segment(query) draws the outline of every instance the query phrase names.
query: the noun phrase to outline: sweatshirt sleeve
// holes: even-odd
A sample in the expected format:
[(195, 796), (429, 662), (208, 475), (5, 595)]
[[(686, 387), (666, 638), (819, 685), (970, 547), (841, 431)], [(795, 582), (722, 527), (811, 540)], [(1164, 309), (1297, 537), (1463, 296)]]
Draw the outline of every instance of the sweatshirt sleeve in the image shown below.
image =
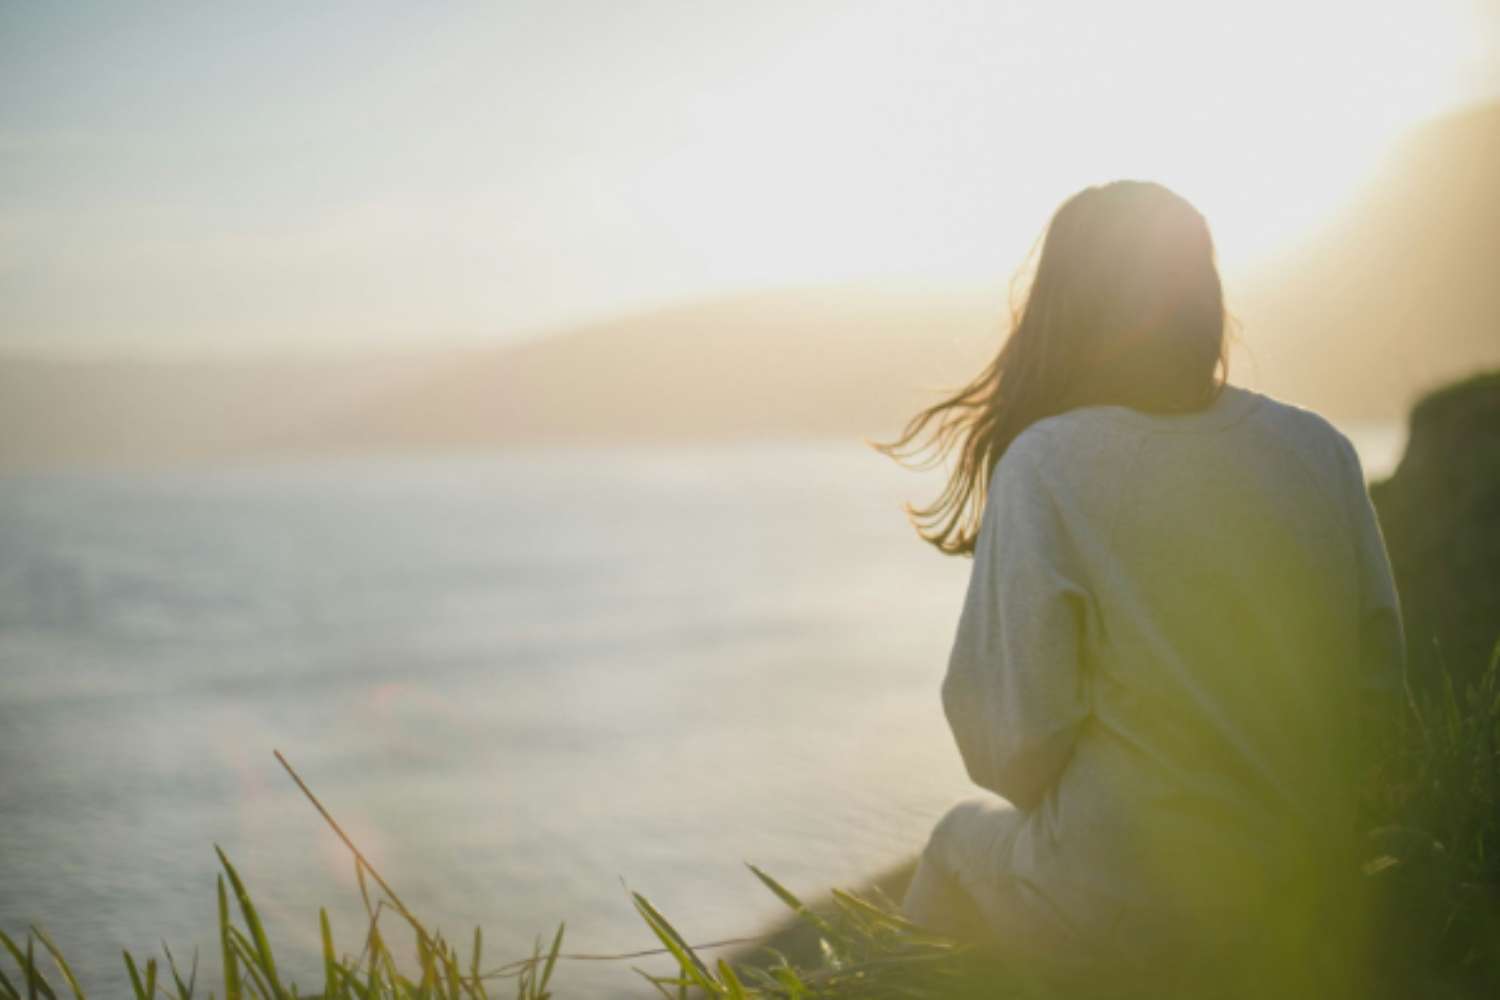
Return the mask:
[(1405, 642), (1400, 603), (1384, 538), (1368, 490), (1358, 453), (1347, 439), (1342, 440), (1345, 470), (1359, 577), (1360, 683), (1365, 690), (1376, 693), (1393, 693), (1401, 689), (1405, 661)]
[(1003, 456), (993, 476), (975, 550), (970, 579), (942, 691), (944, 710), (971, 779), (1026, 811), (1036, 807), (1067, 765), (1079, 727), (1089, 712), (1080, 659), (1086, 593), (1074, 574), (1057, 506), (1043, 487), (1037, 457), (1022, 447), (1024, 435)]

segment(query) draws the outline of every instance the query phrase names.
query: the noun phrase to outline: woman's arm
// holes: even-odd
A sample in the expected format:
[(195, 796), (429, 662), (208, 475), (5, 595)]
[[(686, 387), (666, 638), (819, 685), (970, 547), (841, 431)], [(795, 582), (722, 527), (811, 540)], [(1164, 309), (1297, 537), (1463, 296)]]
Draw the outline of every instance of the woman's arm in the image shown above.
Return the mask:
[(1406, 648), (1399, 597), (1376, 512), (1371, 501), (1358, 453), (1346, 438), (1342, 442), (1349, 503), (1349, 515), (1353, 528), (1359, 579), (1359, 705), (1367, 760), (1380, 749), (1372, 744), (1390, 733), (1390, 714), (1396, 711), (1404, 680)]
[(1033, 449), (1037, 438), (1021, 435), (1006, 453), (995, 470), (975, 551), (972, 572), (942, 691), (944, 709), (970, 777), (979, 785), (997, 793), (1024, 811), (1035, 808), (1060, 776), (1070, 757), (1079, 728), (1089, 711), (1080, 659), (1084, 602), (1088, 596), (1077, 580), (1056, 505), (1045, 489)]

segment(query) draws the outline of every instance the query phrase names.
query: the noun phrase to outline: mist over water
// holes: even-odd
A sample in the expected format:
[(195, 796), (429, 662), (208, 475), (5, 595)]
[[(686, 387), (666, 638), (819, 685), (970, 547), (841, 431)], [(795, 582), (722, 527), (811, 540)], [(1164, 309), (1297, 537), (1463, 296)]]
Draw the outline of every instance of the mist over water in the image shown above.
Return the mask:
[[(282, 749), (411, 907), (458, 940), (483, 924), (488, 965), (521, 955), (565, 918), (571, 950), (619, 951), (654, 945), (620, 883), (645, 893), (695, 941), (753, 933), (783, 909), (741, 866), (754, 861), (801, 893), (857, 882), (917, 850), (938, 814), (968, 788), (936, 695), (969, 566), (917, 543), (898, 510), (901, 500), (926, 498), (933, 485), (854, 445), (758, 444), (675, 449), (573, 449), (240, 466), (145, 475), (0, 478), (0, 928), (15, 934), (33, 920), (51, 930), (90, 987), (108, 996), (123, 977), (118, 950), (154, 951), (163, 937), (182, 960), (199, 947), (205, 975), (215, 969), (214, 842), (238, 864), (300, 984), (316, 983), (317, 906), (329, 905), (339, 947), (355, 953), (364, 926), (349, 857), (270, 756)], [(1402, 444), (1398, 426), (1347, 426), (1372, 476), (1388, 473)], [(564, 992), (633, 991), (627, 966), (565, 965), (558, 978)]]

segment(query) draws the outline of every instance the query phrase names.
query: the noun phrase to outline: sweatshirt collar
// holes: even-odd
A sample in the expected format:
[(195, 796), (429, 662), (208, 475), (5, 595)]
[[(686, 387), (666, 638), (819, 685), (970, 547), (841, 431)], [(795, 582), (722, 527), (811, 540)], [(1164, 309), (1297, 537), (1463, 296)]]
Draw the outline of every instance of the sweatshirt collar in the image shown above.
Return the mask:
[(1264, 399), (1262, 395), (1242, 387), (1226, 383), (1214, 401), (1208, 406), (1199, 410), (1170, 414), (1154, 414), (1123, 406), (1113, 405), (1096, 407), (1101, 411), (1109, 414), (1116, 421), (1147, 429), (1169, 432), (1197, 432), (1221, 430), (1233, 425), (1257, 408)]

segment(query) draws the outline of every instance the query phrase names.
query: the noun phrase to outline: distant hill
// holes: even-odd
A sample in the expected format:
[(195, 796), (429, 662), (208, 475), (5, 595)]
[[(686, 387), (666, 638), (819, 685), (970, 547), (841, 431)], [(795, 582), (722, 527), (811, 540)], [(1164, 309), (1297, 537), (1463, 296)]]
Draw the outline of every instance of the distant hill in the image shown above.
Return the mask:
[(1295, 250), (1268, 265), (1242, 289), (1235, 304), (1255, 366), (1243, 363), (1235, 372), (1274, 394), (1344, 416), (1402, 416), (1422, 392), (1479, 369), (1500, 366), (1500, 104), (1489, 104), (1428, 122), (1407, 135), (1367, 186), (1338, 217)]
[(880, 434), (894, 430), (911, 411), (975, 369), (1000, 342), (1003, 300), (974, 295), (838, 289), (763, 292), (680, 306), (561, 331), (520, 344), (365, 362), (190, 363), (0, 360), (0, 468), (154, 463), (261, 454), (317, 454), (593, 440), (684, 440)]
[(982, 298), (831, 289), (763, 293), (679, 307), (566, 331), (509, 348), (470, 353), (438, 365), (426, 380), (392, 392), (298, 435), (283, 435), (276, 444), (310, 449), (473, 445), (506, 441), (673, 440), (888, 433), (919, 405), (937, 398), (941, 389), (970, 374), (998, 346), (1003, 329), (998, 303), (983, 304)]
[[(1005, 311), (1002, 275), (993, 292), (943, 294), (847, 288), (773, 291), (690, 304), (556, 332), (521, 344), (384, 361), (238, 364), (73, 363), (0, 358), (0, 468), (192, 459), (233, 454), (401, 450), (578, 440), (680, 440), (807, 435), (888, 435), (918, 406), (968, 377), (998, 347)], [(1247, 349), (1235, 358), (1232, 379), (1342, 418), (1399, 418), (1422, 390), (1475, 369), (1500, 365), (1500, 103), (1435, 120), (1412, 132), (1349, 207), (1303, 244), (1229, 291)]]

